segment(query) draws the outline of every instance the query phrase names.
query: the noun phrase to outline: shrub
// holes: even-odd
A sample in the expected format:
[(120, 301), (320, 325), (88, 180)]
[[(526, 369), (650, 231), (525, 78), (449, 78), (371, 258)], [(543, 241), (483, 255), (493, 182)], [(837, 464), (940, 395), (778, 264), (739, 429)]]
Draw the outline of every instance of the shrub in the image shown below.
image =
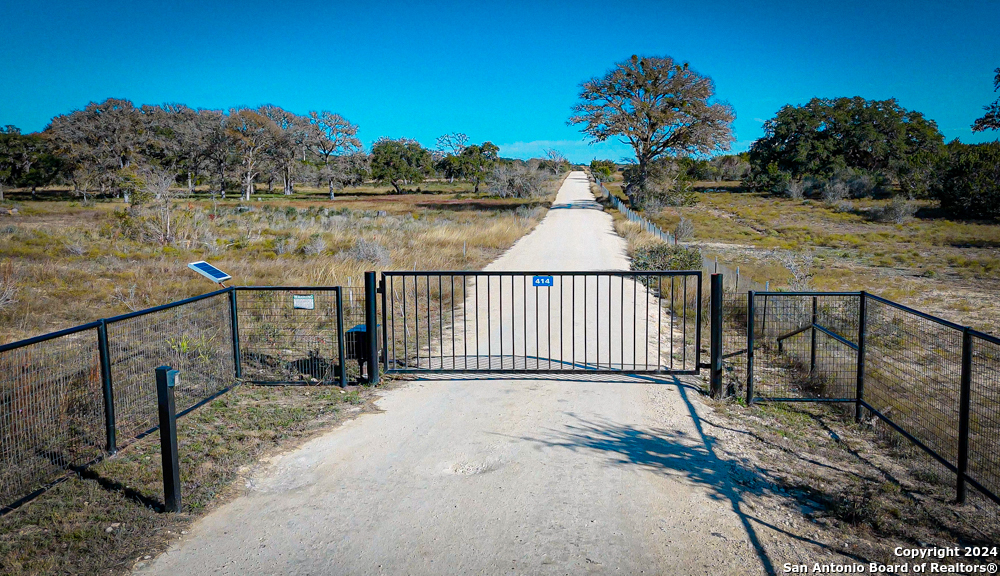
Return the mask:
[(687, 240), (693, 238), (694, 234), (694, 224), (687, 218), (682, 217), (673, 230), (673, 234), (676, 240), (681, 241)]
[(307, 255), (320, 255), (326, 248), (326, 241), (321, 237), (317, 235), (312, 238), (310, 242), (303, 247), (303, 253)]
[(16, 276), (13, 261), (9, 260), (5, 263), (0, 265), (0, 311), (6, 310), (12, 306), (17, 302), (16, 297), (17, 293), (16, 282)]
[(388, 266), (391, 261), (391, 253), (385, 246), (375, 241), (369, 241), (362, 239), (358, 239), (355, 243), (353, 247), (346, 252), (348, 257), (359, 262), (364, 262), (373, 264), (377, 266), (384, 267)]
[(806, 187), (802, 180), (790, 180), (784, 184), (784, 190), (783, 188), (784, 195), (793, 200), (801, 200), (804, 198)]
[(493, 169), (486, 182), (488, 193), (503, 198), (528, 198), (539, 195), (541, 191), (542, 175), (530, 167), (517, 164), (497, 164)]
[(700, 270), (702, 266), (702, 256), (698, 250), (681, 246), (674, 245), (659, 242), (637, 248), (632, 255), (632, 269), (637, 270), (655, 271), (666, 270)]
[(909, 199), (901, 195), (896, 196), (885, 206), (873, 209), (870, 214), (870, 218), (875, 221), (880, 222), (900, 224), (905, 222), (915, 214), (917, 209), (916, 204)]

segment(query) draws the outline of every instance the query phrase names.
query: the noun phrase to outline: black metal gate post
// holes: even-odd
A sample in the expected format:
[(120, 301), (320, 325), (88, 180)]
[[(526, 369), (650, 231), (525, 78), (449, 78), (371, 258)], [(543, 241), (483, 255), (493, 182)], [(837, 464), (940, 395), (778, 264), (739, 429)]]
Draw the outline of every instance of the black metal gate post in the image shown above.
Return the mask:
[(368, 379), (368, 384), (377, 385), (379, 381), (378, 340), (377, 309), (377, 287), (376, 272), (369, 271), (364, 274), (365, 290), (365, 309), (366, 339)]
[(112, 377), (110, 365), (110, 358), (106, 323), (101, 319), (98, 329), (98, 336), (99, 356), (105, 413), (106, 443), (106, 452), (112, 455), (117, 452), (116, 439), (116, 421)]
[(235, 372), (236, 379), (242, 378), (240, 344), (239, 337), (238, 309), (237, 302), (237, 292), (234, 288), (230, 288), (229, 297), (231, 320), (231, 335), (233, 351), (233, 356)]
[(342, 389), (347, 386), (346, 371), (345, 334), (343, 307), (343, 290), (339, 286), (336, 291), (337, 332), (338, 346), (338, 357), (340, 366), (339, 385)]
[(746, 400), (747, 406), (752, 405), (754, 396), (754, 318), (755, 314), (754, 305), (754, 291), (748, 291), (747, 296), (747, 373)]
[(967, 493), (966, 480), (968, 471), (969, 453), (971, 382), (971, 372), (973, 355), (972, 344), (972, 336), (970, 330), (967, 326), (963, 331), (962, 345), (961, 383), (959, 422), (959, 438), (957, 472), (957, 490), (956, 501), (961, 504), (965, 502)]
[(161, 450), (165, 508), (165, 512), (181, 512), (181, 501), (177, 439), (174, 388), (178, 372), (167, 365), (155, 368), (158, 404), (159, 430)]
[(859, 296), (859, 322), (857, 348), (856, 396), (855, 401), (856, 406), (855, 413), (855, 417), (856, 423), (860, 423), (862, 419), (863, 414), (865, 367), (867, 312), (867, 301), (866, 292), (862, 291)]
[(721, 274), (712, 274), (710, 280), (710, 393), (713, 398), (721, 398), (723, 394), (722, 374), (723, 370), (723, 329), (722, 325), (723, 309), (723, 279)]
[(809, 373), (811, 378), (815, 373), (817, 349), (817, 329), (816, 327), (818, 323), (818, 297), (813, 295), (812, 300), (811, 325), (810, 360), (810, 368)]

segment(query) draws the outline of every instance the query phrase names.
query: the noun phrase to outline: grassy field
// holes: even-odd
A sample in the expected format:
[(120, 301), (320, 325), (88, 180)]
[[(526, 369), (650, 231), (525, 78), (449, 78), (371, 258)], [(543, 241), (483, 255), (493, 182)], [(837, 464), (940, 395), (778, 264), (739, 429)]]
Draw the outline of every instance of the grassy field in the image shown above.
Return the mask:
[[(788, 287), (794, 277), (788, 266), (797, 268), (811, 288), (822, 290), (865, 290), (975, 328), (996, 334), (995, 318), (1000, 307), (995, 298), (1000, 288), (1000, 224), (993, 222), (969, 222), (948, 219), (931, 201), (917, 201), (917, 215), (900, 224), (873, 221), (871, 214), (891, 201), (864, 199), (850, 201), (850, 206), (831, 207), (819, 200), (798, 200), (738, 192), (738, 182), (698, 183), (697, 203), (691, 206), (667, 208), (646, 216), (666, 230), (672, 230), (683, 216), (694, 224), (695, 236), (689, 243), (700, 247), (703, 252), (763, 283), (770, 280), (772, 288)], [(611, 192), (620, 194), (620, 181), (609, 184)]]
[(162, 241), (163, 216), (152, 207), (132, 215), (121, 201), (99, 201), (86, 205), (62, 199), (58, 192), (48, 194), (53, 200), (26, 200), (28, 193), (9, 193), (2, 207), (18, 209), (15, 215), (0, 213), (0, 261), (12, 262), (16, 303), (0, 311), (0, 343), (7, 342), (211, 291), (215, 286), (186, 268), (186, 263), (205, 258), (233, 276), (232, 285), (360, 285), (364, 270), (401, 269), (477, 269), (496, 258), (537, 223), (550, 202), (559, 181), (549, 181), (547, 195), (532, 199), (499, 199), (471, 193), (471, 185), (442, 182), (425, 186), (420, 194), (391, 195), (384, 189), (368, 187), (346, 190), (331, 202), (322, 190), (305, 190), (293, 196), (259, 194), (252, 201), (206, 199), (203, 194), (177, 200), (171, 215), (171, 239)]
[[(55, 191), (44, 191), (33, 201), (28, 193), (10, 193), (0, 212), (0, 262), (13, 262), (14, 303), (0, 313), (0, 342), (6, 342), (210, 291), (217, 287), (185, 268), (188, 262), (205, 258), (233, 275), (234, 285), (360, 285), (364, 270), (401, 269), (479, 269), (505, 251), (541, 219), (563, 179), (551, 179), (540, 196), (529, 200), (499, 199), (472, 193), (469, 184), (436, 183), (417, 193), (395, 195), (370, 187), (349, 190), (331, 201), (323, 190), (308, 190), (291, 197), (261, 194), (249, 202), (205, 198), (203, 194), (177, 200), (171, 215), (171, 236), (164, 242), (164, 216), (153, 207), (130, 212), (121, 201), (107, 200), (84, 205)], [(116, 455), (67, 478), (28, 503), (0, 517), (0, 574), (121, 574), (157, 555), (198, 517), (240, 491), (240, 482), (250, 476), (263, 456), (291, 448), (347, 418), (372, 409), (373, 390), (316, 386), (276, 388), (242, 385), (178, 420), (184, 514), (163, 514), (158, 435), (133, 442)]]

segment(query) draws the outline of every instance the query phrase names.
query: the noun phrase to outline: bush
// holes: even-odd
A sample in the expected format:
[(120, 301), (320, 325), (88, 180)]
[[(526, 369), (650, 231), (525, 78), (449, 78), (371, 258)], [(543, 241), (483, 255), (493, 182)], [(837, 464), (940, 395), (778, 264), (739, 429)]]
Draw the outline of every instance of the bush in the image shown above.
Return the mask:
[(650, 271), (673, 270), (700, 270), (702, 266), (702, 256), (698, 250), (681, 246), (673, 245), (661, 242), (637, 248), (632, 256), (632, 269)]
[(379, 243), (374, 241), (369, 241), (362, 239), (358, 239), (352, 248), (347, 251), (347, 256), (359, 262), (365, 262), (373, 264), (380, 267), (387, 267), (391, 262), (391, 253), (386, 247)]
[(962, 217), (983, 218), (1000, 218), (1000, 142), (975, 145), (966, 145), (953, 142), (948, 145), (949, 155), (938, 181), (932, 189), (932, 193), (941, 203), (942, 208)]
[(497, 164), (493, 169), (486, 182), (488, 193), (503, 198), (528, 198), (539, 195), (541, 191), (542, 177), (538, 170), (518, 164)]
[(900, 195), (895, 197), (885, 206), (873, 209), (870, 214), (871, 219), (878, 222), (901, 224), (908, 220), (916, 213), (917, 207), (911, 200)]
[(802, 200), (805, 194), (806, 186), (802, 180), (790, 180), (784, 184), (784, 190), (783, 188), (784, 195), (793, 200)]
[(693, 238), (694, 234), (694, 225), (689, 219), (682, 217), (673, 230), (673, 234), (676, 240), (681, 241), (687, 240)]

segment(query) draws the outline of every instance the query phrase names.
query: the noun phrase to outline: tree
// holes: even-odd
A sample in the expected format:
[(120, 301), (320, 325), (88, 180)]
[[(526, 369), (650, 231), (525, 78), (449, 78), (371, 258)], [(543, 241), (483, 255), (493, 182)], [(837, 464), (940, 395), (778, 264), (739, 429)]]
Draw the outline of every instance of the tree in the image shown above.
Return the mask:
[(0, 201), (4, 200), (2, 185), (31, 187), (33, 197), (37, 187), (50, 184), (62, 170), (62, 160), (52, 153), (48, 141), (36, 134), (22, 134), (17, 127), (9, 125), (0, 128)]
[(219, 191), (222, 198), (226, 198), (226, 169), (237, 163), (236, 150), (236, 140), (233, 134), (227, 128), (227, 117), (222, 111), (208, 110), (203, 110), (198, 113), (198, 122), (206, 134), (205, 147), (202, 152), (203, 161), (208, 165), (208, 170), (218, 175)]
[(306, 152), (312, 143), (310, 136), (316, 134), (308, 118), (297, 115), (272, 104), (268, 104), (259, 108), (258, 113), (268, 118), (274, 125), (273, 136), (267, 149), (267, 154), (279, 172), (283, 185), (283, 194), (288, 195), (293, 194), (293, 165), (297, 159), (305, 160)]
[(353, 124), (340, 115), (327, 111), (318, 112), (312, 111), (309, 116), (316, 135), (312, 140), (314, 152), (321, 157), (323, 164), (319, 174), (328, 182), (330, 199), (334, 200), (334, 185), (341, 187), (352, 180), (352, 171), (357, 163), (355, 155), (361, 150), (361, 142), (356, 136), (359, 127)]
[(254, 190), (254, 183), (267, 150), (278, 137), (278, 129), (272, 120), (258, 111), (245, 108), (238, 108), (231, 110), (225, 122), (227, 132), (234, 142), (241, 166), (241, 176), (244, 192), (244, 199), (249, 201)]
[(457, 132), (440, 136), (436, 140), (436, 150), (444, 155), (460, 156), (465, 149), (469, 144), (469, 138), (466, 134)]
[(565, 156), (561, 151), (554, 149), (545, 149), (544, 152), (545, 158), (542, 164), (543, 167), (553, 171), (556, 176), (569, 169), (569, 163)]
[[(972, 129), (974, 132), (978, 132), (988, 130), (1000, 130), (1000, 97), (991, 104), (984, 106), (985, 115), (974, 122)], [(995, 69), (994, 87), (994, 91), (1000, 90), (1000, 68)]]
[(459, 157), (462, 176), (474, 184), (474, 193), (478, 193), (480, 185), (487, 177), (498, 159), (499, 148), (488, 141), (480, 145), (470, 145), (465, 147)]
[(947, 145), (948, 154), (940, 173), (940, 178), (933, 188), (934, 195), (941, 203), (942, 208), (962, 217), (983, 218), (1000, 218), (1000, 142), (996, 142), (974, 145), (966, 145), (955, 140)]
[(615, 162), (608, 160), (601, 160), (593, 159), (590, 165), (591, 172), (598, 181), (605, 182), (609, 181), (612, 175), (617, 169)]
[(381, 138), (373, 145), (371, 155), (371, 176), (379, 182), (391, 184), (397, 194), (402, 192), (401, 185), (407, 183), (420, 183), (430, 170), (432, 162), (431, 153), (414, 140), (406, 139), (393, 140), (386, 138)]
[(875, 175), (885, 174), (893, 177), (908, 194), (922, 194), (928, 189), (933, 168), (941, 152), (943, 138), (934, 122), (926, 119), (921, 113), (904, 109), (893, 99), (882, 101), (869, 101), (860, 97), (829, 99), (815, 98), (802, 107), (784, 106), (775, 117), (764, 123), (765, 136), (752, 144), (749, 154), (750, 171), (743, 181), (749, 188), (779, 192), (783, 182), (810, 176), (829, 179), (843, 169), (856, 169)]
[(650, 163), (664, 155), (695, 155), (727, 150), (733, 140), (732, 125), (736, 113), (727, 102), (714, 102), (715, 88), (711, 78), (698, 74), (686, 62), (680, 66), (671, 57), (633, 57), (618, 63), (602, 77), (593, 78), (581, 84), (580, 101), (572, 107), (574, 114), (569, 120), (571, 125), (584, 124), (582, 130), (595, 144), (615, 137), (635, 150), (638, 179), (627, 186), (626, 194), (640, 201), (645, 195)]
[(141, 111), (126, 99), (110, 98), (100, 103), (90, 103), (84, 109), (55, 117), (43, 133), (54, 145), (57, 150), (73, 168), (85, 167), (105, 175), (101, 182), (102, 189), (110, 184), (118, 192), (118, 186), (112, 175), (134, 163), (146, 136)]

